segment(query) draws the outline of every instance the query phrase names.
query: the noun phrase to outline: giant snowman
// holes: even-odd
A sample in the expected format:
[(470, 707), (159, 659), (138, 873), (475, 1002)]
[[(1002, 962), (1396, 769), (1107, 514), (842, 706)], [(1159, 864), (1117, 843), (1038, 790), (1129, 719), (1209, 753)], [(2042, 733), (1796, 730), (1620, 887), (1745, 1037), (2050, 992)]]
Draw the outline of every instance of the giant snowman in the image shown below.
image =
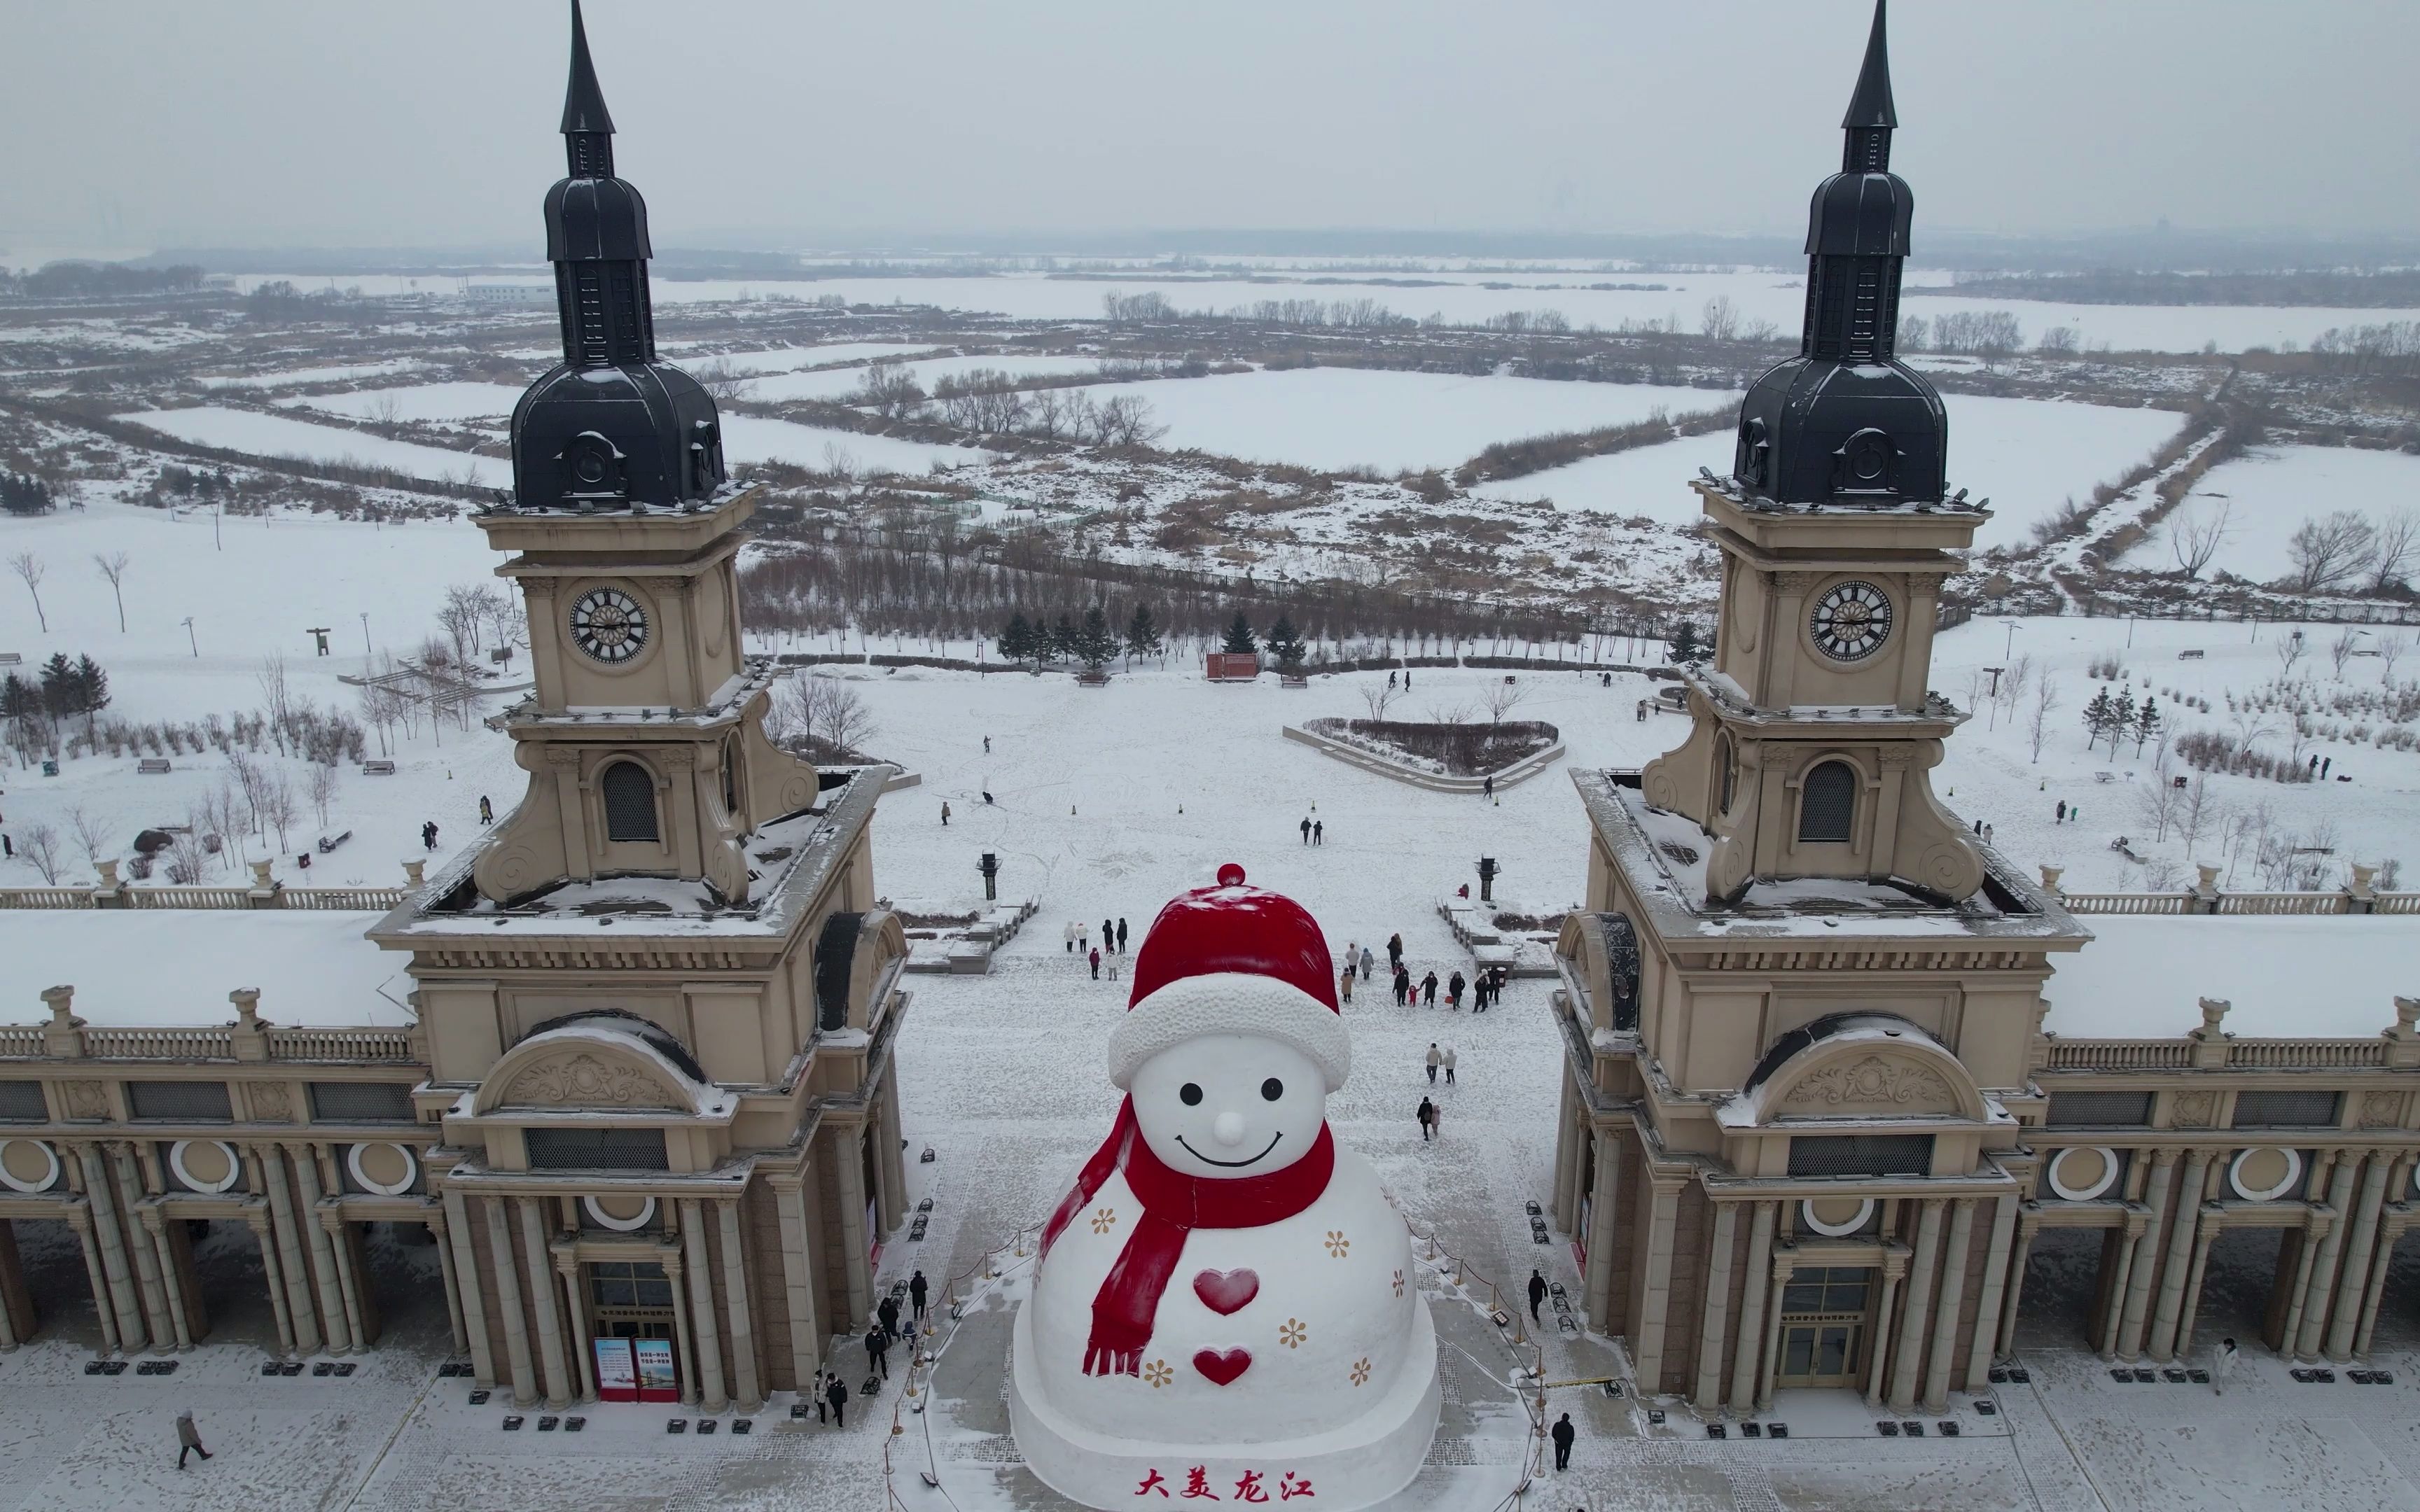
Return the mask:
[(1109, 1078), (1127, 1094), (1111, 1131), (1047, 1224), (1032, 1295), (1015, 1319), (1010, 1396), (1013, 1428), (1026, 1462), (1046, 1484), (1090, 1508), (1122, 1508), (1192, 1498), (1249, 1503), (1303, 1500), (1332, 1511), (1373, 1505), (1408, 1485), (1423, 1462), (1440, 1411), (1434, 1328), (1416, 1282), (1405, 1227), (1364, 1159), (1337, 1146), (1325, 1121), (1326, 1097), (1346, 1082), (1351, 1057), (1329, 953), (1318, 924), (1290, 898), (1245, 885), (1243, 868), (1228, 864), (1211, 887), (1175, 898), (1157, 917), (1135, 959), (1129, 1011), (1108, 1040)]

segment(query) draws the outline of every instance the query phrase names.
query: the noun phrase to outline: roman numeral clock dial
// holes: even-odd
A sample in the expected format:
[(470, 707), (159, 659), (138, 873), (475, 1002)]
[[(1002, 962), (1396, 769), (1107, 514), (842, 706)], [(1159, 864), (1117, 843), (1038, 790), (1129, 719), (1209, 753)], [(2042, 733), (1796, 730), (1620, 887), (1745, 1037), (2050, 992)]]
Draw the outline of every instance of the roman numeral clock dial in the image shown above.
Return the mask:
[(1816, 647), (1827, 657), (1843, 663), (1862, 660), (1880, 649), (1885, 642), (1892, 627), (1893, 610), (1889, 598), (1872, 583), (1855, 579), (1834, 586), (1820, 598), (1810, 616), (1809, 631)]
[(650, 629), (646, 611), (633, 597), (614, 588), (597, 588), (578, 598), (570, 611), (570, 627), (576, 646), (590, 658), (611, 665), (627, 662), (644, 648)]

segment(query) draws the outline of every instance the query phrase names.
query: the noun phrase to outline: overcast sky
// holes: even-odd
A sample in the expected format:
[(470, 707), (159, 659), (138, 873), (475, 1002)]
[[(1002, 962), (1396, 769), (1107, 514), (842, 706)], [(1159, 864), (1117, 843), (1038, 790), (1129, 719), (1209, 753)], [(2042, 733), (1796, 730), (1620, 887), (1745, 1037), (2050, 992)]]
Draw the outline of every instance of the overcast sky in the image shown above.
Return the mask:
[[(899, 233), (1233, 227), (1773, 232), (1802, 226), (1807, 191), (1838, 162), (1838, 130), (1867, 32), (1867, 0), (1229, 0), (1181, 6), (1084, 0), (824, 5), (787, 0), (593, 0), (588, 23), (626, 176), (648, 196), (659, 245), (831, 246)], [(142, 249), (156, 245), (539, 245), (539, 197), (558, 175), (568, 11), (559, 0), (225, 0), (216, 4), (1, 2), (0, 245)], [(2149, 226), (2341, 233), (2420, 231), (2419, 5), (2408, 0), (1901, 0), (1891, 16), (1900, 170), (1917, 193), (1919, 242), (1926, 227), (2025, 234)]]

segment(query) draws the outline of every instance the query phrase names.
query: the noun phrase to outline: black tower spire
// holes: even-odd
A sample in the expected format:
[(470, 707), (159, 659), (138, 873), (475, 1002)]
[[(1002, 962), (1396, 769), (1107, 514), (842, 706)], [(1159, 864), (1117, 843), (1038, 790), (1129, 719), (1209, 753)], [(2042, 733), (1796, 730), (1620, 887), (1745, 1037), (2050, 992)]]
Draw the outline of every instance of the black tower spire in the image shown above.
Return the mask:
[(1806, 250), (1809, 256), (1801, 353), (1760, 377), (1743, 406), (1733, 474), (1750, 494), (1783, 504), (1935, 501), (1943, 496), (1947, 419), (1935, 390), (1894, 355), (1899, 300), (1912, 219), (1913, 192), (1887, 167), (1896, 117), (1888, 70), (1884, 0), (1877, 1), (1863, 64), (1845, 118), (1842, 171), (1823, 182), (1813, 194)]
[(545, 201), (548, 255), (555, 268), (564, 361), (525, 392), (512, 421), (517, 507), (676, 506), (707, 498), (726, 480), (714, 401), (688, 375), (656, 361), (646, 260), (651, 255), (645, 205), (637, 189), (613, 175), (611, 121), (591, 59), (579, 0), (572, 0), (572, 55), (561, 130), (566, 138), (568, 176), (550, 189)]

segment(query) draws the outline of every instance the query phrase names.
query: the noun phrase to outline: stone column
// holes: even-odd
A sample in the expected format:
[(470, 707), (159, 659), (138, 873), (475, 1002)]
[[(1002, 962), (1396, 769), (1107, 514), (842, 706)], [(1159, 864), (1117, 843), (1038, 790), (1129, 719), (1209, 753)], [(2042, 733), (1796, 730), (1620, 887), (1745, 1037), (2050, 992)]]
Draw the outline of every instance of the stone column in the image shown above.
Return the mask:
[(2143, 1236), (2145, 1220), (2141, 1216), (2129, 1213), (2120, 1229), (2121, 1238), (2118, 1247), (2118, 1269), (2110, 1285), (2101, 1323), (2097, 1350), (2103, 1359), (2116, 1358), (2122, 1333), (2124, 1308)]
[(1897, 1340), (1887, 1399), (1896, 1411), (1905, 1411), (1914, 1404), (1936, 1273), (1939, 1264), (1944, 1198), (1921, 1198), (1916, 1250), (1910, 1264), (1908, 1287)]
[(1776, 1251), (1772, 1257), (1770, 1285), (1767, 1294), (1767, 1315), (1764, 1326), (1763, 1358), (1758, 1373), (1754, 1402), (1757, 1410), (1763, 1411), (1771, 1407), (1780, 1363), (1782, 1319), (1785, 1289), (1794, 1272), (1794, 1257), (1787, 1252)]
[(2135, 1242), (2133, 1261), (2130, 1272), (2117, 1349), (2118, 1357), (2130, 1362), (2141, 1354), (2149, 1318), (2151, 1289), (2167, 1230), (2166, 1225), (2179, 1150), (2165, 1146), (2156, 1152), (2146, 1193), (2149, 1213), (2142, 1237)]
[(2014, 1195), (1996, 1198), (1988, 1240), (1978, 1313), (1969, 1350), (1969, 1360), (1962, 1389), (1980, 1393), (1988, 1383), (1988, 1371), (1993, 1356), (2018, 1204)]
[[(482, 1197), (482, 1214), (488, 1233), (500, 1309), (504, 1329), (515, 1405), (528, 1408), (539, 1401), (539, 1389), (527, 1334), (527, 1316), (515, 1266), (504, 1200), (497, 1196)], [(537, 1282), (543, 1286), (542, 1273)]]
[(732, 1345), (732, 1372), (737, 1405), (742, 1412), (753, 1412), (763, 1408), (765, 1397), (760, 1388), (756, 1344), (752, 1328), (744, 1254), (738, 1219), (737, 1200), (716, 1202)]
[(1588, 1134), (1575, 1111), (1575, 1077), (1577, 1073), (1567, 1066), (1561, 1077), (1557, 1123), (1556, 1163), (1551, 1207), (1555, 1227), (1586, 1241), (1579, 1231), (1577, 1204), (1579, 1196), (1580, 1143)]
[(896, 1058), (887, 1061), (878, 1085), (878, 1104), (871, 1134), (878, 1141), (875, 1149), (878, 1198), (878, 1216), (883, 1235), (889, 1235), (906, 1220), (905, 1177), (896, 1076)]
[(2321, 1237), (2333, 1223), (2333, 1215), (2323, 1211), (2313, 1211), (2305, 1214), (2304, 1227), (2299, 1233), (2294, 1272), (2288, 1288), (2288, 1304), (2276, 1350), (2283, 1356), (2294, 1351)]
[(119, 1348), (130, 1354), (145, 1348), (149, 1338), (116, 1202), (104, 1153), (96, 1145), (85, 1144), (77, 1148), (94, 1229), (101, 1254), (109, 1304), (116, 1314)]
[(728, 1404), (722, 1370), (719, 1336), (712, 1303), (710, 1273), (701, 1199), (683, 1197), (678, 1202), (693, 1321), (692, 1328), (698, 1355), (702, 1411), (719, 1414)]
[(144, 1190), (131, 1144), (114, 1141), (109, 1147), (114, 1191), (126, 1231), (126, 1246), (131, 1255), (153, 1351), (167, 1352), (178, 1335), (168, 1306), (164, 1279), (155, 1247), (144, 1231), (138, 1203)]
[(1945, 1248), (1942, 1273), (1931, 1342), (1931, 1354), (1925, 1373), (1924, 1402), (1929, 1412), (1945, 1412), (1966, 1274), (1977, 1198), (1962, 1197), (1955, 1199), (1948, 1240)]
[(290, 1309), (287, 1296), (273, 1232), (265, 1207), (247, 1211), (246, 1222), (262, 1252), (265, 1286), (269, 1293), (279, 1338), (280, 1356), (289, 1356), (296, 1351)]
[(121, 1350), (116, 1310), (95, 1230), (89, 1200), (66, 1209), (67, 1219), (76, 1235), (83, 1252), (105, 1352), (116, 1352)]
[(1661, 1394), (1677, 1213), (1683, 1181), (1650, 1179), (1645, 1196), (1649, 1204), (1645, 1231), (1644, 1281), (1639, 1318), (1633, 1319), (1630, 1334), (1637, 1345), (1636, 1371), (1640, 1389), (1650, 1394)]
[(587, 1402), (598, 1399), (585, 1301), (581, 1292), (577, 1254), (567, 1244), (553, 1251), (554, 1265), (568, 1310), (571, 1342), (581, 1399)]
[(674, 1299), (672, 1310), (675, 1320), (680, 1381), (680, 1403), (692, 1406), (699, 1401), (697, 1360), (689, 1307), (683, 1305), (687, 1271), (679, 1245), (676, 1242), (665, 1251), (661, 1261)]
[[(2379, 1315), (2383, 1288), (2391, 1266), (2389, 1262), (2394, 1248), (2403, 1230), (2402, 1221), (2391, 1220), (2381, 1225), (2377, 1257), (2370, 1270), (2368, 1283), (2362, 1300), (2360, 1319), (2353, 1345), (2353, 1357), (2366, 1360), (2370, 1357), (2371, 1340)], [(2409, 1180), (2408, 1169), (2398, 1166), (2397, 1177)]]
[(449, 1189), (443, 1193), (442, 1201), (446, 1216), (445, 1238), (451, 1248), (453, 1269), (458, 1278), (464, 1322), (475, 1381), (482, 1386), (494, 1387), (498, 1381), (487, 1322), (487, 1307), (477, 1271), (467, 1202), (459, 1193)]
[(2223, 1227), (2223, 1210), (2211, 1204), (2199, 1213), (2195, 1245), (2181, 1307), (2176, 1350), (2180, 1357), (2189, 1357), (2193, 1354), (2198, 1307), (2210, 1252)]
[[(1882, 1293), (1872, 1331), (1873, 1347), (1865, 1398), (1869, 1407), (1878, 1409), (1883, 1406), (1885, 1395), (1886, 1373), (1892, 1353), (1890, 1346), (1894, 1306), (1904, 1262), (1899, 1255), (1886, 1255)], [(1778, 1290), (1776, 1287), (1776, 1311), (1778, 1307)]]
[(814, 1297), (813, 1255), (808, 1241), (808, 1224), (800, 1182), (795, 1175), (771, 1177), (783, 1238), (782, 1257), (795, 1390), (805, 1393), (820, 1365), (820, 1331)]
[(2350, 1220), (2354, 1183), (2361, 1162), (2361, 1152), (2348, 1150), (2337, 1157), (2330, 1182), (2328, 1198), (2335, 1218), (2320, 1243), (2308, 1282), (2295, 1342), (2296, 1358), (2312, 1359), (2319, 1353), (2331, 1299), (2337, 1280), (2347, 1225)]
[(866, 1196), (863, 1188), (863, 1157), (860, 1141), (868, 1136), (865, 1129), (842, 1126), (836, 1128), (833, 1150), (844, 1253), (842, 1257), (851, 1332), (861, 1330), (873, 1316), (872, 1279), (865, 1219)]
[(167, 1221), (156, 1204), (141, 1209), (139, 1214), (146, 1242), (157, 1255), (162, 1279), (162, 1288), (178, 1350), (181, 1352), (192, 1350), (194, 1340), (191, 1319), (187, 1309), (181, 1274), (165, 1226)]
[(1736, 1238), (1737, 1202), (1716, 1202), (1712, 1245), (1705, 1272), (1694, 1404), (1701, 1411), (1717, 1411), (1721, 1404), (1721, 1381), (1730, 1308), (1730, 1280)]
[(255, 1146), (270, 1204), (273, 1241), (279, 1256), (279, 1269), (293, 1322), (297, 1353), (309, 1354), (320, 1350), (323, 1337), (313, 1299), (312, 1287), (281, 1148), (272, 1143)]
[(2017, 1242), (2009, 1262), (2007, 1282), (1995, 1343), (1996, 1352), (2003, 1356), (2013, 1355), (2016, 1348), (2017, 1321), (2024, 1283), (2030, 1257), (2030, 1249), (2039, 1227), (2038, 1219), (2024, 1217), (2020, 1213)]
[(1772, 1268), (1772, 1242), (1777, 1206), (1769, 1200), (1754, 1203), (1740, 1321), (1731, 1378), (1730, 1403), (1734, 1410), (1745, 1413), (1756, 1410), (1761, 1356), (1765, 1342), (1769, 1278)]
[(307, 1144), (287, 1145), (287, 1151), (294, 1171), (300, 1196), (297, 1223), (310, 1245), (313, 1267), (317, 1272), (318, 1299), (331, 1350), (339, 1354), (352, 1353), (357, 1346), (349, 1328), (350, 1315), (345, 1304), (335, 1247), (318, 1215), (322, 1195), (313, 1148)]
[(356, 1352), (368, 1349), (370, 1337), (362, 1283), (354, 1260), (353, 1243), (340, 1209), (332, 1205), (319, 1208), (319, 1227), (334, 1257), (334, 1268), (347, 1334)]
[(2195, 1149), (2187, 1152), (2182, 1181), (2173, 1202), (2166, 1252), (2161, 1270), (2158, 1294), (2148, 1346), (2152, 1360), (2164, 1364), (2175, 1358), (2182, 1312), (2182, 1296), (2190, 1278), (2202, 1195), (2206, 1182), (2209, 1156), (2207, 1149)]
[(461, 1293), (461, 1281), (450, 1238), (451, 1225), (444, 1207), (439, 1206), (427, 1210), (427, 1223), (440, 1257), (442, 1281), (448, 1308), (452, 1349), (458, 1355), (468, 1349), (468, 1335)]
[(1595, 1166), (1590, 1202), (1591, 1228), (1587, 1246), (1587, 1274), (1584, 1278), (1583, 1302), (1590, 1325), (1602, 1334), (1612, 1334), (1615, 1312), (1612, 1291), (1615, 1248), (1620, 1242), (1615, 1221), (1619, 1195), (1621, 1143), (1614, 1132), (1591, 1133), (1595, 1145)]
[(2335, 1292), (2324, 1350), (2329, 1359), (2341, 1362), (2350, 1359), (2354, 1337), (2359, 1329), (2387, 1177), (2395, 1159), (2392, 1151), (2380, 1149), (2369, 1152), (2363, 1177), (2359, 1199), (2352, 1217), (2352, 1229), (2346, 1241), (2341, 1279)]
[(537, 1207), (542, 1198), (522, 1197), (514, 1198), (529, 1271), (531, 1309), (536, 1327), (538, 1350), (549, 1408), (559, 1408), (574, 1398), (573, 1376), (565, 1353), (563, 1329), (557, 1313), (551, 1264)]

